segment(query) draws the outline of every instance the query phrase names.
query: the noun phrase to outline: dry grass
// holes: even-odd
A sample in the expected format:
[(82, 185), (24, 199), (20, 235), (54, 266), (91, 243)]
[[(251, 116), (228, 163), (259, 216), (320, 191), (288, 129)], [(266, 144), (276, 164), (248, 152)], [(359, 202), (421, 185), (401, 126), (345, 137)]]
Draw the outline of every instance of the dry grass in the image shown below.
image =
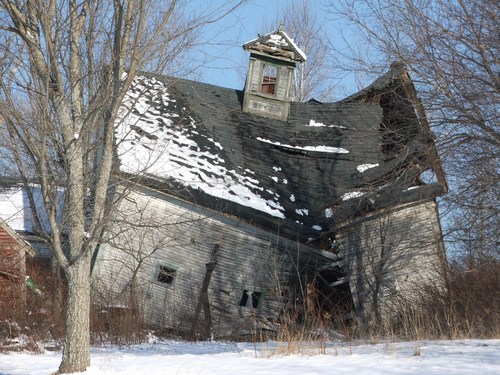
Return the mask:
[(393, 311), (390, 317), (383, 318), (378, 324), (372, 324), (364, 330), (356, 333), (358, 337), (390, 337), (401, 340), (484, 338), (482, 339), (500, 338), (500, 262), (491, 259), (487, 261), (469, 261), (458, 260), (451, 263), (448, 270), (446, 287), (442, 288), (431, 285), (424, 285), (415, 290), (415, 296), (410, 300), (400, 299), (393, 302), (391, 306)]
[(49, 267), (47, 262), (28, 263), (28, 274), (40, 287), (41, 293), (35, 293), (27, 288), (24, 301), (20, 294), (9, 298), (4, 296), (7, 300), (0, 301), (0, 320), (2, 329), (0, 331), (0, 345), (9, 350), (26, 350), (36, 352), (43, 348), (42, 342), (58, 346), (64, 332), (64, 307), (58, 303), (64, 304), (64, 284), (61, 284), (59, 277), (47, 271)]
[[(26, 301), (16, 296), (4, 297), (5, 300), (0, 300), (0, 350), (25, 350), (35, 352), (44, 349), (57, 349), (61, 347), (64, 335), (66, 292), (64, 275), (51, 272), (49, 262), (38, 261), (28, 265), (28, 274), (40, 286), (41, 294), (37, 294), (26, 288)], [(93, 304), (91, 308), (91, 340), (93, 345), (111, 344), (126, 345), (144, 342), (146, 338), (146, 331), (139, 308), (119, 308), (110, 302), (109, 304)]]
[[(378, 322), (372, 321), (369, 325), (362, 327), (355, 324), (347, 324), (339, 308), (335, 313), (335, 307), (329, 314), (321, 313), (306, 319), (299, 313), (288, 313), (282, 316), (276, 338), (278, 346), (270, 355), (286, 355), (294, 353), (309, 354), (324, 354), (326, 345), (339, 340), (346, 342), (349, 348), (352, 339), (359, 339), (375, 343), (383, 341), (415, 341), (429, 339), (467, 339), (471, 338), (490, 339), (500, 337), (500, 261), (490, 259), (487, 261), (456, 260), (449, 265), (445, 286), (429, 285), (422, 285), (415, 289), (412, 298), (397, 298), (391, 301), (390, 313), (383, 316)], [(414, 356), (420, 355), (420, 349), (416, 346)]]
[(111, 303), (104, 304), (100, 303), (93, 303), (91, 311), (91, 341), (93, 345), (103, 345), (110, 344), (122, 346), (127, 345), (142, 343), (147, 340), (147, 330), (142, 317), (141, 309), (134, 302), (132, 299), (124, 306)]
[[(344, 341), (350, 344), (352, 338), (378, 341), (382, 339), (405, 340), (484, 338), (500, 338), (500, 261), (492, 260), (479, 262), (469, 260), (450, 263), (446, 287), (441, 288), (431, 285), (419, 287), (411, 301), (400, 299), (393, 302), (391, 314), (377, 323), (371, 324), (362, 330), (354, 324), (347, 324), (341, 309), (330, 308), (328, 312), (317, 312), (312, 316), (304, 316), (304, 308), (288, 309), (284, 308), (274, 334), (256, 332), (251, 339), (257, 342), (271, 337), (279, 343), (271, 355), (286, 355), (294, 353), (313, 354), (325, 354), (327, 342)], [(65, 301), (64, 278), (47, 272), (47, 265), (30, 265), (29, 274), (40, 286), (42, 294), (38, 295), (28, 291), (26, 304), (19, 298), (0, 302), (0, 347), (13, 349), (21, 347), (35, 351), (40, 350), (41, 344), (51, 342), (52, 346), (60, 346), (64, 333), (64, 307)], [(93, 344), (107, 344), (126, 345), (144, 342), (147, 337), (147, 328), (143, 321), (140, 306), (131, 302), (126, 307), (118, 307), (109, 301), (105, 304), (94, 304), (91, 313), (91, 336)], [(11, 345), (18, 337), (23, 337), (23, 343)]]

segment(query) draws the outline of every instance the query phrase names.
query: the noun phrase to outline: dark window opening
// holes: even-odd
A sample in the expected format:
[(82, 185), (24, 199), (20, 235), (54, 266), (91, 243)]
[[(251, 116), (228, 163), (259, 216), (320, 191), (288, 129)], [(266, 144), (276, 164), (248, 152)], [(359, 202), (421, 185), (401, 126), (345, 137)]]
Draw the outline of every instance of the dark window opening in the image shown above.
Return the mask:
[(158, 271), (157, 281), (161, 283), (172, 285), (174, 281), (176, 276), (177, 270), (173, 268), (166, 266), (160, 265)]
[(239, 306), (253, 308), (258, 308), (261, 300), (262, 294), (262, 292), (253, 291), (245, 289), (242, 294), (242, 296), (240, 300)]
[(265, 94), (273, 95), (275, 94), (275, 90), (277, 78), (277, 67), (276, 67), (272, 65), (265, 64), (263, 68), (263, 75), (261, 87), (261, 92)]

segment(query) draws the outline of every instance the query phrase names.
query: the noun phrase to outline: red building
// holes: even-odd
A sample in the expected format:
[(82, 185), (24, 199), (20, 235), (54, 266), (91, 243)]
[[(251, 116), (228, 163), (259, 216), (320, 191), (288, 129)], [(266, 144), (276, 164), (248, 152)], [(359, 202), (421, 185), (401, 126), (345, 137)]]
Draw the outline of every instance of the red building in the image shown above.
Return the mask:
[(9, 301), (13, 298), (25, 298), (26, 265), (26, 257), (35, 255), (34, 249), (25, 241), (0, 218), (0, 301)]

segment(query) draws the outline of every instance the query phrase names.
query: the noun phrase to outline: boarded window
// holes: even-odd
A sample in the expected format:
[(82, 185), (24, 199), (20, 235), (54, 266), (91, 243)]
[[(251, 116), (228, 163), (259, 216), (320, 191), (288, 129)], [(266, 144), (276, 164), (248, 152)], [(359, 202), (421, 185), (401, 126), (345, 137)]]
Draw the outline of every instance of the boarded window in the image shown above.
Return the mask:
[(273, 65), (264, 64), (263, 69), (262, 81), (261, 86), (261, 93), (272, 95), (275, 95), (277, 76), (277, 67)]
[(263, 298), (262, 292), (254, 291), (246, 289), (244, 289), (240, 301), (239, 306), (244, 307), (254, 308), (258, 308)]
[(175, 268), (164, 265), (158, 265), (157, 281), (163, 284), (165, 284), (172, 285), (177, 275), (177, 271)]

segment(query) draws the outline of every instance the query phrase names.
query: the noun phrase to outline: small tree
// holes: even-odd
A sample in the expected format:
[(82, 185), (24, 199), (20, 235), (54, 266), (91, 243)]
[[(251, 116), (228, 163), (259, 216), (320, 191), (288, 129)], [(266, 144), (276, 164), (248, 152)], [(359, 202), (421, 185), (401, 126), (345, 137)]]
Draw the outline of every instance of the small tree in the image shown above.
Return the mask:
[(191, 36), (204, 25), (213, 22), (233, 9), (242, 1), (233, 1), (219, 8), (197, 9), (197, 16), (188, 15), (178, 1), (124, 0), (103, 1), (91, 0), (37, 0), (33, 1), (3, 0), (0, 4), (0, 56), (2, 63), (0, 87), (0, 114), (4, 120), (9, 149), (7, 154), (15, 165), (28, 193), (34, 225), (34, 231), (42, 237), (64, 271), (68, 285), (68, 300), (64, 348), (59, 373), (83, 372), (90, 365), (89, 346), (90, 268), (91, 258), (101, 238), (110, 213), (117, 200), (109, 194), (113, 184), (115, 125), (120, 104), (138, 69), (166, 68), (173, 57), (188, 51), (193, 42)]
[[(327, 42), (327, 38), (323, 30), (323, 25), (319, 22), (315, 12), (315, 7), (311, 5), (311, 1), (304, 0), (289, 2), (280, 14), (281, 14), (279, 22), (283, 22), (286, 32), (303, 51), (307, 55), (307, 60), (296, 68), (295, 83), (293, 89), (293, 99), (296, 101), (305, 101), (313, 98), (321, 100), (331, 100), (333, 95), (333, 83), (329, 70), (328, 59), (329, 47)], [(266, 29), (276, 28), (276, 25), (266, 25)]]

